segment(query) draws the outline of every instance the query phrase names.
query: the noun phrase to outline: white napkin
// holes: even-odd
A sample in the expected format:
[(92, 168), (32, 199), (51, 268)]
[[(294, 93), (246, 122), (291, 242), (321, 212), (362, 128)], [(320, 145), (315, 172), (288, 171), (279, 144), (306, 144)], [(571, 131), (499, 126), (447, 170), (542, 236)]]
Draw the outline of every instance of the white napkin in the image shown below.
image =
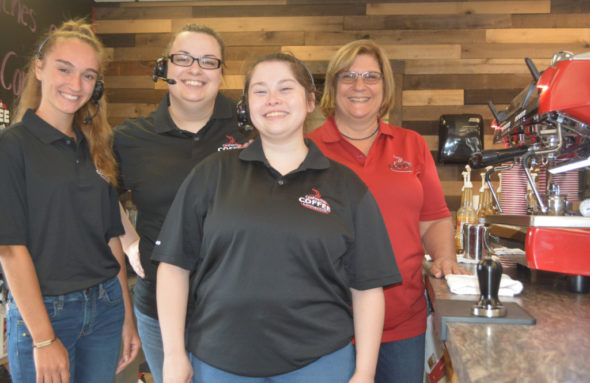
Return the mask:
[[(473, 275), (462, 275), (453, 274), (444, 276), (452, 293), (460, 295), (480, 295), (478, 280), (477, 276)], [(523, 291), (523, 284), (519, 281), (513, 279), (509, 276), (505, 274), (502, 274), (498, 296), (512, 296), (517, 295)]]

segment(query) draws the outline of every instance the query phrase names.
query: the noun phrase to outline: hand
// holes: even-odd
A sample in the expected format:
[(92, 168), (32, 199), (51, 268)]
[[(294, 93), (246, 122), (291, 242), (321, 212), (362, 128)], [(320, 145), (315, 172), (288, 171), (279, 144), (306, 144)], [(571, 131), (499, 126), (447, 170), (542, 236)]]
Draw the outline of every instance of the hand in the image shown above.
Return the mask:
[(123, 324), (122, 335), (122, 345), (123, 347), (122, 354), (117, 367), (116, 374), (117, 374), (124, 370), (136, 357), (141, 346), (141, 342), (132, 316), (126, 316), (125, 320)]
[(69, 383), (70, 377), (70, 364), (67, 350), (58, 338), (56, 341), (48, 346), (39, 349), (34, 348), (33, 352), (36, 375), (36, 383)]
[(460, 274), (471, 275), (472, 273), (466, 270), (459, 265), (457, 261), (449, 258), (443, 258), (441, 259), (435, 259), (430, 270), (431, 275), (437, 278), (441, 278), (446, 275), (455, 274)]
[(135, 240), (125, 251), (125, 252), (129, 260), (129, 262), (135, 273), (141, 278), (145, 278), (145, 273), (143, 268), (141, 264), (141, 261), (139, 249), (139, 240)]
[(193, 375), (193, 371), (192, 366), (185, 351), (181, 355), (173, 355), (167, 356), (166, 353), (164, 357), (163, 372), (163, 379), (164, 383), (190, 383)]
[(374, 383), (374, 376), (363, 375), (357, 371), (355, 371), (355, 372), (349, 381), (349, 383)]

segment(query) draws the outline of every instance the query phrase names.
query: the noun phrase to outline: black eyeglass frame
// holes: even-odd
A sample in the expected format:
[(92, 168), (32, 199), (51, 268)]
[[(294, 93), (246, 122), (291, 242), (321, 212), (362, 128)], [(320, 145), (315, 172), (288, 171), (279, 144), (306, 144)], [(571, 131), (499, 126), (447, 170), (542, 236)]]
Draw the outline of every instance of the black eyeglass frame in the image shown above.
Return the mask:
[[(222, 64), (222, 60), (215, 57), (206, 56), (198, 57), (194, 57), (188, 54), (182, 53), (175, 54), (169, 54), (168, 59), (174, 64), (183, 67), (191, 67), (196, 60), (199, 66), (199, 67), (206, 70), (210, 70), (219, 69)], [(175, 62), (175, 58), (180, 56), (192, 59), (189, 65), (185, 65)], [(203, 66), (203, 60), (210, 60), (217, 63), (215, 67), (212, 66), (210, 67)]]
[[(363, 82), (370, 84), (376, 84), (384, 78), (383, 73), (376, 71), (370, 71), (359, 73), (352, 71), (342, 71), (337, 75), (338, 80), (347, 83), (353, 83), (358, 80), (359, 75), (363, 80)], [(376, 75), (377, 79), (370, 79), (366, 78), (370, 75)], [(343, 78), (344, 75), (351, 75), (351, 78)]]

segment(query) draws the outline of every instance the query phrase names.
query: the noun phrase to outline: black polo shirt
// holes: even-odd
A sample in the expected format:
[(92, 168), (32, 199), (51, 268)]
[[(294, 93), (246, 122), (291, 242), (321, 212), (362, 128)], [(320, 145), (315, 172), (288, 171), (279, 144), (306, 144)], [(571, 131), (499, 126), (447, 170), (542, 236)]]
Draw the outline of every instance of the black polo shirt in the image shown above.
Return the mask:
[(234, 102), (218, 93), (211, 120), (196, 134), (179, 129), (173, 121), (169, 113), (169, 95), (164, 97), (156, 110), (148, 116), (128, 120), (114, 129), (114, 151), (118, 160), (122, 186), (132, 191), (133, 201), (138, 208), (137, 231), (140, 237), (140, 246), (141, 262), (146, 275), (145, 279), (138, 279), (134, 294), (135, 305), (144, 314), (157, 318), (155, 288), (157, 264), (150, 261), (153, 246), (169, 208), (180, 185), (193, 167), (207, 156), (217, 151), (234, 149), (245, 140), (238, 130)]
[(299, 168), (284, 176), (272, 169), (265, 158), (260, 141), (256, 140), (247, 149), (213, 155), (196, 167), (182, 185), (170, 209), (153, 254), (155, 260), (172, 264), (192, 271), (190, 298), (195, 304), (188, 324), (189, 350), (206, 363), (235, 374), (250, 376), (272, 376), (297, 369), (348, 344), (353, 336), (353, 321), (350, 288), (363, 290), (402, 282), (379, 208), (365, 184), (347, 167), (326, 158), (312, 142), (308, 141), (309, 153)]
[(2, 131), (0, 138), (0, 209), (2, 217), (0, 221), (0, 245), (26, 245), (31, 255), (43, 295), (60, 295), (93, 286), (117, 275), (120, 268), (108, 245), (109, 240), (124, 233), (121, 221), (116, 190), (99, 175), (90, 156), (86, 139), (79, 130), (75, 129), (77, 140), (72, 139), (53, 127), (29, 110), (19, 123)]

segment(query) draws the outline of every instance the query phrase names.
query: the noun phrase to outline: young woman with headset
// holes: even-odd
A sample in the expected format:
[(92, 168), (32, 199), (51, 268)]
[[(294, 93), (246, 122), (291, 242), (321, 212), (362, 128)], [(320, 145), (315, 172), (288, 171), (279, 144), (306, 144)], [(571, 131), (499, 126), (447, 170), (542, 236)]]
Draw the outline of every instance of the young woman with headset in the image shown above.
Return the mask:
[[(280, 383), (311, 382), (318, 383), (373, 382), (384, 315), (383, 286), (401, 282), (384, 224), (375, 201), (365, 185), (347, 168), (326, 158), (311, 141), (305, 141), (303, 134), (304, 120), (315, 106), (314, 83), (309, 71), (295, 56), (280, 53), (264, 57), (255, 63), (246, 78), (242, 114), (259, 133), (259, 137), (243, 150), (214, 154), (195, 167), (179, 189), (156, 243), (152, 258), (159, 262), (157, 294), (158, 309), (164, 343), (164, 380), (168, 383), (186, 382), (213, 383)], [(356, 336), (356, 357), (351, 341)], [(188, 356), (184, 339), (188, 339)]]
[[(116, 164), (111, 151), (111, 129), (107, 122), (101, 77), (104, 66), (104, 49), (92, 31), (91, 26), (81, 21), (69, 21), (49, 34), (40, 45), (30, 62), (23, 92), (19, 99), (15, 115), (16, 124), (4, 130), (0, 137), (0, 209), (3, 215), (0, 221), (0, 262), (10, 290), (7, 315), (8, 355), (12, 382), (107, 382), (134, 359), (140, 346), (134, 322), (131, 301), (127, 285), (124, 257), (118, 237), (123, 233), (118, 204)], [(123, 353), (118, 362), (122, 341)]]
[(162, 382), (163, 349), (156, 307), (156, 273), (157, 263), (152, 263), (150, 259), (154, 245), (162, 224), (180, 184), (195, 165), (214, 152), (239, 148), (245, 140), (238, 130), (235, 103), (221, 94), (219, 90), (222, 81), (224, 56), (224, 44), (220, 36), (210, 28), (202, 25), (188, 24), (172, 37), (163, 57), (155, 62), (153, 81), (160, 79), (169, 83), (168, 92), (153, 113), (126, 121), (114, 129), (114, 150), (119, 166), (121, 187), (132, 191), (132, 198), (138, 210), (137, 229), (140, 239), (125, 249), (131, 265), (139, 276), (134, 291), (134, 302), (139, 334), (142, 341), (144, 353), (155, 383)]

